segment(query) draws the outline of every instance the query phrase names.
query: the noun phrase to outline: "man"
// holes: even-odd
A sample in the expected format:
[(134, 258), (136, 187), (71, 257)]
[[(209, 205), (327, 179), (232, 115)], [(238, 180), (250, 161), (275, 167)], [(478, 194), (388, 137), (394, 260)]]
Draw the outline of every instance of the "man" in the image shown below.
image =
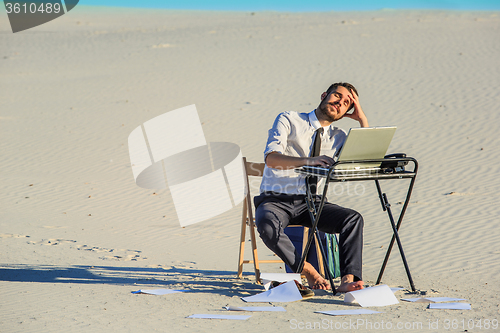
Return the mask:
[[(361, 127), (368, 127), (368, 121), (360, 105), (356, 88), (350, 84), (341, 82), (332, 84), (321, 96), (321, 101), (318, 108), (309, 113), (285, 112), (278, 115), (269, 134), (265, 154), (266, 165), (261, 186), (261, 194), (254, 198), (256, 209), (256, 224), (260, 235), (265, 244), (285, 262), (293, 271), (297, 272), (300, 259), (291, 241), (284, 232), (286, 225), (300, 225), (312, 227), (305, 200), (306, 186), (304, 176), (295, 172), (293, 169), (304, 166), (319, 166), (328, 167), (334, 163), (333, 157), (341, 148), (347, 135), (345, 131), (331, 125), (332, 123), (345, 117), (358, 121)], [(363, 289), (362, 272), (363, 218), (356, 211), (326, 202), (318, 224), (318, 230), (328, 233), (339, 233), (341, 283), (337, 290), (343, 292)], [(305, 262), (302, 273), (306, 276), (309, 286), (314, 289), (330, 289), (329, 282), (322, 277), (310, 263)], [(311, 156), (316, 136), (321, 140), (320, 156)], [(320, 201), (317, 196), (316, 204)]]

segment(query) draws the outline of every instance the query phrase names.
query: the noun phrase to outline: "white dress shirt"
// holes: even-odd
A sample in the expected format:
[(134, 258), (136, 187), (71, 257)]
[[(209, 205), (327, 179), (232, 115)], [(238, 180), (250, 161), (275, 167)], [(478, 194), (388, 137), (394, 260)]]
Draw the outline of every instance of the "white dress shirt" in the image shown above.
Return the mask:
[[(274, 123), (272, 128), (268, 131), (268, 139), (264, 155), (264, 159), (270, 152), (275, 152), (290, 156), (301, 157), (310, 157), (315, 131), (321, 127), (314, 110), (309, 113), (299, 113), (291, 111), (280, 113)], [(306, 194), (305, 176), (294, 171), (294, 169), (284, 170), (269, 168), (266, 164), (260, 190), (262, 192), (273, 192), (291, 194)], [(321, 136), (321, 148), (320, 155), (326, 155), (332, 157), (340, 150), (347, 136), (346, 131), (331, 125), (324, 128), (323, 134)]]

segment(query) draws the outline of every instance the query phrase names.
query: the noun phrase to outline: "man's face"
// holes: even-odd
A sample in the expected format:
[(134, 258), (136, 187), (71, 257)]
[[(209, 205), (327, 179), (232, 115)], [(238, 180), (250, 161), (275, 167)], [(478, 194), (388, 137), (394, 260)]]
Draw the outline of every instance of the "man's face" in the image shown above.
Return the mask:
[(325, 92), (323, 98), (318, 108), (320, 115), (326, 120), (332, 122), (341, 119), (351, 106), (352, 102), (351, 97), (351, 92), (346, 88), (342, 86), (338, 86), (327, 95)]

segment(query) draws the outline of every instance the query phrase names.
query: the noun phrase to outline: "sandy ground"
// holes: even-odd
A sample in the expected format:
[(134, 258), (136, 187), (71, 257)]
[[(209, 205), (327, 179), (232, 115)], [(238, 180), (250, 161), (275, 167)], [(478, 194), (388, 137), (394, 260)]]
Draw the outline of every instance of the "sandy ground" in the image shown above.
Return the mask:
[[(307, 13), (191, 12), (91, 8), (80, 6), (61, 18), (32, 29), (12, 35), (7, 19), (0, 20), (0, 124), (1, 128), (0, 257), (0, 332), (128, 332), (285, 331), (311, 328), (360, 332), (386, 330), (389, 321), (395, 331), (492, 331), (499, 314), (500, 199), (499, 154), (500, 15), (496, 12), (399, 11)], [(361, 103), (372, 126), (395, 125), (399, 126), (389, 152), (405, 152), (420, 162), (419, 177), (400, 233), (419, 294), (466, 298), (472, 306), (471, 311), (426, 309), (427, 305), (406, 303), (376, 309), (384, 313), (357, 317), (330, 317), (313, 312), (346, 308), (342, 297), (320, 294), (311, 300), (282, 304), (287, 312), (253, 314), (248, 321), (197, 320), (184, 318), (195, 313), (221, 314), (223, 305), (244, 305), (240, 298), (263, 290), (254, 283), (252, 268), (247, 265), (243, 279), (236, 279), (241, 205), (217, 217), (185, 228), (179, 226), (169, 190), (142, 190), (133, 181), (126, 138), (134, 128), (157, 115), (195, 103), (208, 141), (236, 142), (250, 161), (262, 161), (267, 131), (278, 113), (287, 110), (306, 112), (316, 108), (321, 93), (334, 81), (349, 81), (359, 89)], [(369, 286), (374, 284), (392, 232), (370, 181), (357, 192), (331, 193), (330, 200), (361, 211), (365, 218), (364, 279)], [(412, 297), (398, 250), (394, 251), (382, 282), (406, 289), (397, 293), (397, 298)], [(407, 182), (382, 182), (396, 213), (401, 209)], [(133, 295), (132, 291), (149, 288), (185, 289), (190, 292), (164, 296)], [(282, 272), (279, 264), (264, 265), (264, 272)], [(346, 129), (357, 124), (347, 118), (337, 124)], [(261, 257), (271, 256), (260, 242)]]

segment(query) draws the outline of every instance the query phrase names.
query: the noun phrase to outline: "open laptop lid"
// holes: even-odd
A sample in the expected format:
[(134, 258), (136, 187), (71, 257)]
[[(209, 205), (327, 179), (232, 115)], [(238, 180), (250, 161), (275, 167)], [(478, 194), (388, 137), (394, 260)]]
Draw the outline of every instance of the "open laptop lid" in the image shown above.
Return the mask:
[[(357, 160), (382, 159), (386, 155), (388, 148), (396, 130), (395, 126), (389, 127), (351, 128), (343, 146), (338, 154), (338, 158), (333, 157), (337, 161), (350, 161)], [(353, 171), (365, 171), (370, 172), (379, 170), (381, 163), (367, 163), (360, 162), (352, 163), (340, 164), (336, 166), (334, 172), (340, 174)], [(303, 166), (302, 170), (320, 175), (326, 176), (330, 168), (315, 166)]]
[[(392, 126), (388, 127), (351, 128), (344, 144), (340, 152), (338, 159), (340, 161), (379, 159), (383, 158), (386, 154), (393, 137), (396, 130), (396, 126)], [(355, 169), (371, 167), (377, 167), (381, 164), (365, 164), (357, 163), (355, 164), (348, 164), (340, 165), (335, 169)]]
[(351, 128), (344, 144), (340, 152), (338, 160), (342, 161), (376, 159), (384, 158), (396, 130), (395, 126), (390, 127), (379, 127), (357, 128)]

